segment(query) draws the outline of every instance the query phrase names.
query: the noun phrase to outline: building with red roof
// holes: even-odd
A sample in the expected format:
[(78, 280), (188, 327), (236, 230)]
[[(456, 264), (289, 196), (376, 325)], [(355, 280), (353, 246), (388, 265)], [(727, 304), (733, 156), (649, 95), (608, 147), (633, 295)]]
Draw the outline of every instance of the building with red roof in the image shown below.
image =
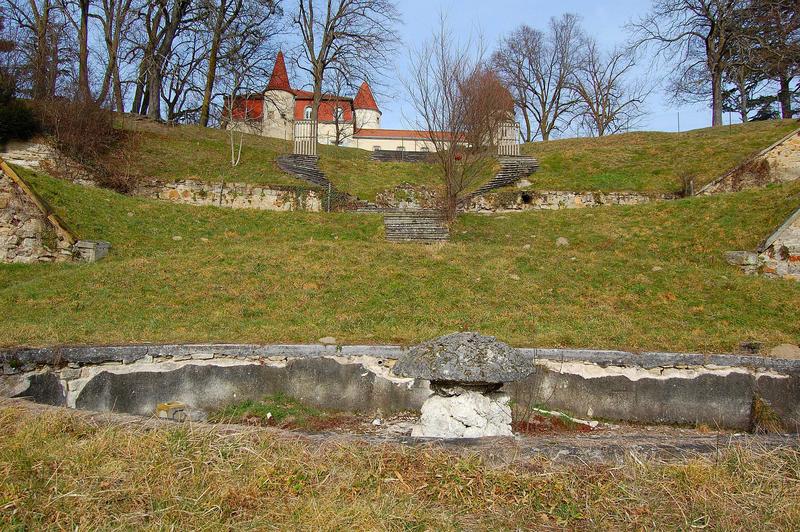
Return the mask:
[[(348, 146), (371, 150), (377, 149), (415, 151), (435, 151), (434, 143), (430, 141), (427, 132), (408, 130), (385, 130), (380, 127), (381, 112), (369, 84), (365, 80), (354, 97), (330, 94), (323, 94), (318, 111), (318, 135), (320, 143)], [(310, 120), (312, 111), (313, 93), (305, 90), (292, 89), (283, 53), (278, 52), (270, 79), (263, 94), (249, 94), (236, 97), (231, 108), (231, 126), (256, 134), (288, 140), (293, 140), (295, 123), (302, 120)]]

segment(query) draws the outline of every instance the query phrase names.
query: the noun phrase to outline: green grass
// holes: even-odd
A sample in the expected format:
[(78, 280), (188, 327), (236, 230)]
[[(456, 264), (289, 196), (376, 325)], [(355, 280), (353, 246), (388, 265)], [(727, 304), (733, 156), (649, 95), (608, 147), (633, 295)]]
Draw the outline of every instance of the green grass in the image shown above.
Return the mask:
[(538, 157), (541, 169), (533, 176), (531, 189), (542, 190), (614, 191), (621, 190), (661, 193), (669, 193), (681, 191), (681, 175), (695, 176), (697, 188), (734, 168), (749, 156), (767, 147), (800, 126), (796, 120), (758, 122), (715, 128), (702, 129), (679, 133), (639, 132), (596, 138), (577, 138), (525, 144), (521, 152)]
[[(130, 147), (130, 169), (136, 176), (167, 181), (193, 179), (208, 182), (224, 181), (265, 185), (304, 185), (304, 182), (282, 172), (275, 162), (278, 155), (292, 152), (291, 142), (253, 135), (245, 135), (240, 165), (232, 167), (228, 132), (194, 126), (170, 127), (152, 123), (128, 121), (123, 123), (123, 127), (135, 132)], [(378, 192), (402, 183), (418, 185), (439, 186), (437, 167), (432, 164), (398, 163), (381, 163), (370, 160), (370, 152), (358, 149), (329, 146), (320, 146), (320, 166), (337, 188), (364, 199), (374, 199)]]
[[(540, 158), (541, 170), (532, 177), (532, 189), (592, 190), (632, 190), (646, 192), (675, 192), (681, 188), (681, 174), (695, 175), (699, 186), (721, 175), (738, 164), (749, 155), (766, 147), (798, 126), (797, 121), (769, 121), (721, 128), (696, 130), (684, 133), (634, 133), (597, 138), (568, 139), (524, 145), (522, 151)], [(129, 172), (142, 177), (169, 181), (192, 179), (209, 182), (223, 181), (267, 185), (306, 185), (304, 182), (282, 172), (274, 161), (278, 155), (292, 152), (291, 142), (246, 134), (240, 165), (233, 167), (231, 162), (228, 132), (194, 126), (172, 127), (145, 122), (127, 120), (122, 126), (134, 132), (128, 155)], [(351, 148), (320, 146), (320, 166), (337, 188), (363, 199), (373, 200), (377, 193), (403, 183), (440, 187), (440, 172), (436, 164), (416, 163), (382, 163), (370, 160), (370, 151)], [(498, 168), (486, 168), (484, 180), (488, 180)]]
[[(109, 240), (113, 246), (110, 257), (96, 264), (0, 265), (0, 345), (141, 342), (312, 342), (328, 334), (343, 342), (411, 344), (445, 333), (466, 329), (482, 331), (517, 345), (721, 352), (732, 350), (744, 339), (760, 340), (770, 345), (799, 342), (800, 332), (795, 310), (800, 306), (800, 283), (746, 276), (722, 260), (725, 250), (753, 248), (800, 204), (800, 183), (732, 194), (629, 207), (460, 217), (452, 232), (453, 242), (443, 246), (401, 245), (384, 242), (381, 216), (346, 213), (284, 213), (185, 206), (124, 196), (20, 171), (81, 237)], [(570, 247), (556, 247), (555, 240), (562, 236), (569, 239)]]
[(764, 450), (736, 448), (724, 450), (710, 458), (689, 457), (679, 462), (665, 463), (638, 458), (622, 464), (557, 465), (540, 459), (509, 465), (502, 464), (503, 451), (493, 464), (466, 450), (460, 455), (432, 447), (414, 448), (343, 441), (316, 443), (297, 437), (283, 437), (264, 431), (219, 431), (196, 425), (144, 429), (138, 424), (84, 419), (75, 411), (34, 412), (18, 405), (0, 407), (0, 527), (11, 530), (82, 529), (193, 530), (241, 529), (320, 530), (502, 530), (555, 529), (582, 530), (688, 530), (696, 527), (723, 530), (796, 530), (800, 525), (800, 453), (793, 449)]
[(317, 418), (326, 415), (323, 411), (303, 404), (297, 400), (284, 394), (280, 393), (266, 396), (258, 401), (248, 400), (228, 405), (208, 416), (210, 420), (220, 422), (237, 423), (254, 418), (263, 423), (269, 423), (280, 424), (288, 422), (295, 426), (303, 426), (313, 422)]

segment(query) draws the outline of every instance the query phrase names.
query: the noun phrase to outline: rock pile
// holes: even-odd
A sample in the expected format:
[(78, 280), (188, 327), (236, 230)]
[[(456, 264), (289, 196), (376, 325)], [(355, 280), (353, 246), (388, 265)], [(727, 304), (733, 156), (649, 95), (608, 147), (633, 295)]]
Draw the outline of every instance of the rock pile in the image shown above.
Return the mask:
[(393, 369), (396, 375), (430, 380), (433, 393), (422, 406), (420, 424), (413, 428), (412, 437), (471, 438), (491, 436), (512, 436), (510, 396), (500, 391), (504, 383), (524, 378), (534, 371), (532, 362), (518, 351), (492, 337), (469, 332), (447, 335), (421, 344), (413, 348), (397, 362)]

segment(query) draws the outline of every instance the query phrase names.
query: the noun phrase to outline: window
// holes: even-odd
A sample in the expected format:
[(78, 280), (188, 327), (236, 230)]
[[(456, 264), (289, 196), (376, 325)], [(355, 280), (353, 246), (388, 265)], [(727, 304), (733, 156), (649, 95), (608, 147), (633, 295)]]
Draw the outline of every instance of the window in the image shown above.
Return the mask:
[(335, 109), (334, 114), (334, 119), (337, 123), (338, 122), (342, 121), (344, 115), (344, 111), (342, 107), (337, 106)]
[(381, 151), (381, 147), (377, 145), (375, 145), (374, 144), (373, 149), (374, 152)]
[(398, 146), (396, 149), (396, 151), (400, 152), (404, 152), (405, 151), (405, 147), (403, 146)]
[(304, 119), (308, 120), (311, 119), (312, 115), (312, 108), (311, 106), (307, 106), (304, 111)]

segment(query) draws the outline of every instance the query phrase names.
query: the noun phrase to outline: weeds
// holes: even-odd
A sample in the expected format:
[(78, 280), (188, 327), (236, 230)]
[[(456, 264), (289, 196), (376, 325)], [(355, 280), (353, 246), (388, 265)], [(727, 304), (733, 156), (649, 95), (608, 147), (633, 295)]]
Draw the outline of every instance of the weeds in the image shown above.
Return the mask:
[(277, 528), (284, 529), (524, 529), (528, 528), (609, 529), (688, 529), (695, 525), (718, 529), (785, 530), (800, 527), (800, 454), (795, 450), (726, 449), (716, 458), (688, 458), (682, 462), (633, 461), (620, 465), (559, 465), (537, 460), (502, 468), (489, 466), (476, 454), (455, 455), (438, 449), (350, 443), (313, 443), (263, 432), (232, 433), (194, 425), (144, 430), (133, 424), (118, 425), (86, 421), (77, 413), (60, 410), (33, 413), (21, 406), (0, 406), (0, 526), (34, 529), (117, 528), (156, 529)]

